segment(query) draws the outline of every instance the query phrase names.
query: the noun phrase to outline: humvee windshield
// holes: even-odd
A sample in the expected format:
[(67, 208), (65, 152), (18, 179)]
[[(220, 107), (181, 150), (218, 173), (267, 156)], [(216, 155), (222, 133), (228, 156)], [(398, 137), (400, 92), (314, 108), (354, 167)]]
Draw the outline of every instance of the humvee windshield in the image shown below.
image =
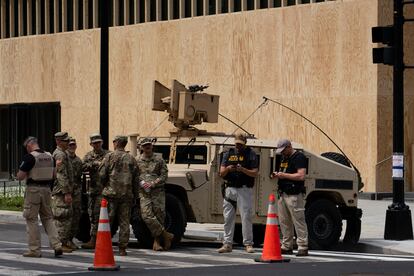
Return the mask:
[[(207, 164), (207, 146), (203, 145), (178, 145), (177, 148), (175, 164)], [(161, 154), (163, 159), (169, 164), (170, 145), (154, 145), (154, 152)]]

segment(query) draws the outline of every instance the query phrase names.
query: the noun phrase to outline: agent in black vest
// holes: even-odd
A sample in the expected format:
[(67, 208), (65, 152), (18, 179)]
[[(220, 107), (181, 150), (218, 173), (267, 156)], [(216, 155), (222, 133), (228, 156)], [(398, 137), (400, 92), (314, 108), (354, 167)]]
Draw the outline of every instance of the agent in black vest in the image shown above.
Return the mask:
[(242, 134), (235, 135), (235, 148), (230, 149), (223, 157), (220, 170), (220, 175), (225, 181), (224, 199), (223, 204), (224, 228), (224, 245), (217, 251), (220, 253), (232, 252), (232, 246), (237, 204), (239, 207), (242, 223), (243, 244), (244, 244), (248, 253), (254, 253), (253, 244), (252, 222), (253, 210), (253, 189), (255, 178), (258, 173), (258, 163), (256, 154), (252, 149), (246, 146), (247, 138)]
[(298, 251), (297, 256), (308, 256), (308, 236), (307, 227), (305, 219), (305, 202), (304, 198), (305, 190), (304, 182), (306, 173), (306, 158), (303, 153), (293, 149), (290, 141), (286, 139), (281, 139), (277, 145), (277, 154), (281, 154), (283, 158), (278, 172), (273, 172), (271, 177), (278, 180), (278, 189), (279, 195), (278, 206), (278, 210), (282, 235), (282, 254), (293, 254), (293, 237), (296, 229), (297, 239)]

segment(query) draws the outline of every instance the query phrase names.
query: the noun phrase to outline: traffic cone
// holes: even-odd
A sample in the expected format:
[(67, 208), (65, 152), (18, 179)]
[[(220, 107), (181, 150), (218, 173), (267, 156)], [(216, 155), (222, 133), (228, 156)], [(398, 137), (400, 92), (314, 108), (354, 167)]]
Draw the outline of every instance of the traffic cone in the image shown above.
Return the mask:
[(268, 263), (277, 262), (289, 262), (291, 259), (284, 259), (281, 254), (281, 249), (279, 233), (278, 224), (279, 224), (275, 206), (275, 197), (273, 193), (269, 197), (269, 203), (267, 220), (266, 227), (264, 243), (262, 255), (260, 258), (255, 259), (256, 262), (264, 262)]
[(108, 204), (106, 199), (102, 199), (101, 204), (99, 223), (95, 249), (94, 262), (94, 266), (87, 269), (94, 271), (110, 271), (119, 270), (120, 266), (115, 264), (114, 256), (112, 246), (112, 239), (107, 208), (107, 204)]

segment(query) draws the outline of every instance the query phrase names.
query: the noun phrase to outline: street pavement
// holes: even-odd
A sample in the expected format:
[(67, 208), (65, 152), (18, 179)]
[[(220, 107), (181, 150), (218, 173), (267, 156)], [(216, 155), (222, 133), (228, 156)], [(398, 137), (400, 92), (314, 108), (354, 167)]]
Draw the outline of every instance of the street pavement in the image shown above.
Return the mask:
[[(261, 248), (254, 254), (245, 253), (242, 247), (236, 247), (233, 253), (222, 255), (215, 252), (221, 246), (222, 230), (222, 224), (199, 224), (189, 223), (184, 240), (175, 248), (167, 252), (157, 252), (138, 248), (132, 235), (128, 257), (118, 256), (116, 245), (114, 249), (116, 262), (120, 265), (122, 274), (161, 275), (231, 275), (236, 274), (245, 275), (249, 274), (266, 275), (278, 273), (289, 275), (380, 275), (411, 275), (414, 271), (414, 241), (383, 241), (383, 235), (386, 209), (391, 201), (382, 201), (360, 200), (359, 205), (363, 210), (361, 242), (354, 250), (340, 251), (310, 251), (310, 256), (303, 258), (292, 256), (284, 256), (291, 259), (290, 263), (266, 264), (257, 263), (253, 259), (261, 256)], [(42, 258), (23, 258), (21, 254), (27, 250), (25, 224), (20, 212), (0, 211), (0, 275), (20, 275), (77, 274), (90, 273), (86, 269), (92, 265), (94, 253), (92, 250), (79, 250), (69, 254), (65, 254), (63, 258), (54, 258), (52, 250), (46, 246), (49, 244), (42, 228)], [(414, 208), (413, 204), (409, 202), (411, 209)], [(375, 254), (384, 252), (388, 254)], [(118, 240), (115, 235), (114, 241)]]

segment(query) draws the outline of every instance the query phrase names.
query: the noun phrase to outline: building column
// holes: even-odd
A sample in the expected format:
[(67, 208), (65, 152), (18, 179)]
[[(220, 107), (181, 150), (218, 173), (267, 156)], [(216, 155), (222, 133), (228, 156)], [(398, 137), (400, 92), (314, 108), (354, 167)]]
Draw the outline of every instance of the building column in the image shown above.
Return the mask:
[(45, 30), (45, 34), (49, 34), (51, 32), (50, 27), (50, 1), (46, 0), (45, 3), (44, 10)]
[(61, 0), (62, 5), (61, 8), (61, 18), (62, 28), (62, 32), (67, 32), (68, 30), (68, 24), (67, 26), (68, 21), (68, 17), (67, 0)]
[(204, 16), (209, 15), (209, 0), (203, 0), (203, 14)]
[(247, 6), (247, 0), (241, 0), (241, 11), (246, 11), (248, 7)]
[(268, 8), (274, 8), (274, 0), (268, 0)]
[(79, 1), (83, 1), (81, 0), (73, 0), (73, 31), (79, 30)]
[(260, 0), (254, 0), (254, 9), (256, 9), (256, 10), (261, 8), (260, 5)]
[(168, 3), (168, 20), (173, 20), (174, 18), (174, 5), (173, 0), (169, 0)]
[[(91, 0), (93, 1), (93, 16), (93, 28), (98, 28), (99, 26), (99, 1), (97, 0)], [(109, 0), (104, 0), (104, 2), (106, 2)]]
[(84, 30), (89, 28), (89, 11), (88, 0), (80, 0), (83, 1), (83, 15), (82, 13), (83, 19), (83, 28)]
[(120, 5), (119, 1), (124, 1), (122, 0), (113, 0), (112, 15), (112, 20), (113, 18), (112, 25), (113, 26), (119, 26), (120, 24)]
[(140, 23), (140, 0), (133, 0), (134, 2), (134, 20), (135, 24)]
[(32, 1), (30, 0), (26, 0), (27, 2), (27, 10), (26, 14), (27, 22), (27, 35), (33, 35), (32, 20), (32, 8), (33, 10)]
[(60, 15), (59, 6), (59, 0), (53, 0), (54, 2), (54, 19), (53, 17), (54, 24), (54, 28), (53, 33), (58, 33), (59, 31), (59, 13)]
[(156, 5), (156, 21), (161, 21), (162, 19), (162, 5), (161, 0), (158, 0), (154, 1)]
[(9, 3), (9, 31), (10, 37), (14, 37), (16, 36), (15, 19), (14, 13), (15, 9), (16, 8), (13, 0), (10, 0)]
[(216, 0), (216, 14), (221, 14), (222, 12), (222, 0)]
[(36, 33), (37, 35), (41, 34), (41, 3), (40, 1), (42, 0), (36, 0), (35, 5), (35, 12), (36, 16), (35, 21), (36, 25), (35, 27)]
[(150, 7), (151, 3), (151, 0), (145, 0), (145, 22), (150, 22), (151, 16), (150, 18), (151, 5)]
[(129, 25), (130, 23), (130, 1), (133, 1), (131, 0), (125, 0), (124, 3), (124, 11), (123, 9), (124, 16), (124, 20), (123, 24), (125, 25)]
[(191, 15), (192, 17), (196, 17), (197, 15), (197, 0), (191, 0)]
[(18, 36), (23, 36), (24, 34), (24, 23), (23, 4), (23, 0), (19, 0), (18, 3)]

